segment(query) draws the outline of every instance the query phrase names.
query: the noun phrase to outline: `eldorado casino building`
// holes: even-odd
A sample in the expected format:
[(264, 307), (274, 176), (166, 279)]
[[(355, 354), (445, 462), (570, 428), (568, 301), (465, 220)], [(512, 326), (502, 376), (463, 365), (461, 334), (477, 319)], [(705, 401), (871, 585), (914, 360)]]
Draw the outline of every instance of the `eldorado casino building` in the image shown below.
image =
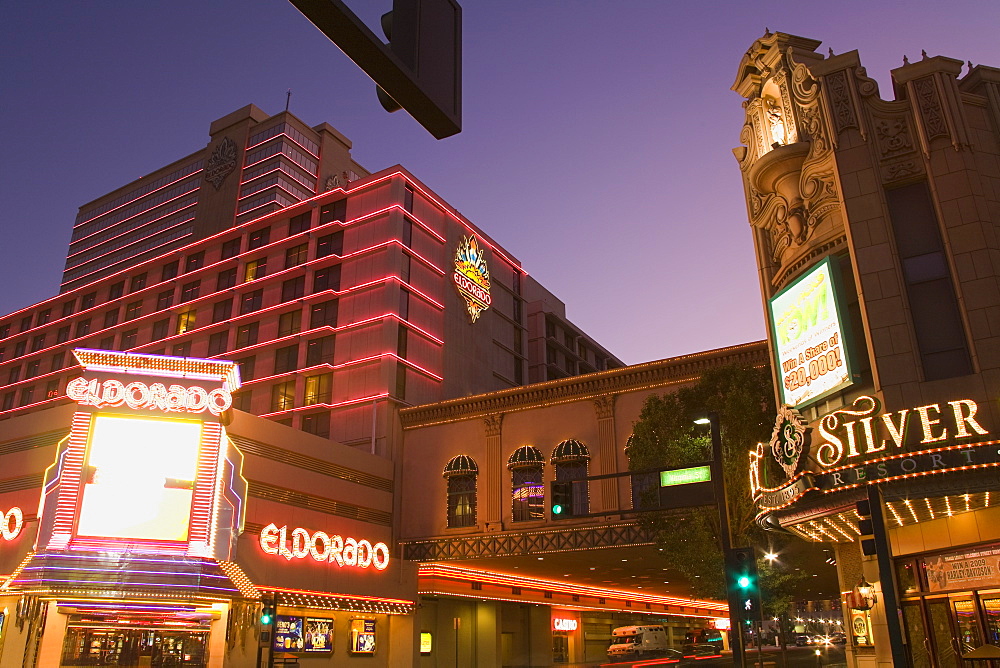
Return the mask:
[[(884, 101), (854, 52), (819, 55), (820, 42), (782, 33), (767, 33), (745, 53), (733, 89), (745, 98), (746, 120), (736, 154), (742, 173), (767, 316), (773, 373), (781, 406), (772, 440), (750, 455), (750, 474), (762, 524), (809, 540), (835, 544), (849, 638), (850, 665), (960, 666), (965, 659), (1000, 655), (1000, 324), (1000, 69), (925, 56), (891, 71), (895, 98)], [(871, 511), (888, 526), (888, 558), (882, 567), (865, 546), (872, 533), (857, 502), (867, 500), (872, 486), (882, 493)], [(894, 588), (898, 607), (885, 603)]]

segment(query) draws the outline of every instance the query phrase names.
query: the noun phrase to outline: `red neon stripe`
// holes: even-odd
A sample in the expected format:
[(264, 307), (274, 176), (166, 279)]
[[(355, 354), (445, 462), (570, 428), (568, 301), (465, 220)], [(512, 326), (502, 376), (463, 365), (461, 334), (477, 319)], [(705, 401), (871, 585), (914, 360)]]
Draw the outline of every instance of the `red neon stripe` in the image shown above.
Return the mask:
[(302, 406), (269, 413), (260, 414), (260, 417), (271, 417), (284, 414), (319, 408), (325, 408), (332, 409), (361, 403), (365, 403), (390, 396), (387, 391), (379, 394), (345, 401), (332, 404), (323, 403), (315, 404), (311, 404), (307, 406)]
[[(91, 237), (128, 221), (139, 216), (143, 215), (169, 204), (179, 199), (190, 196), (198, 190), (197, 187), (150, 207), (149, 208), (110, 224), (103, 228), (85, 236), (81, 237), (70, 244), (71, 246)], [(190, 206), (194, 206), (198, 201), (193, 203), (169, 212), (160, 218), (183, 210)], [(141, 226), (134, 229), (141, 229)]]
[(203, 172), (204, 168), (200, 168), (186, 175), (181, 177), (141, 195), (139, 195), (121, 204), (81, 222), (74, 224), (74, 230), (77, 228), (106, 215), (120, 208), (138, 201), (152, 194)]

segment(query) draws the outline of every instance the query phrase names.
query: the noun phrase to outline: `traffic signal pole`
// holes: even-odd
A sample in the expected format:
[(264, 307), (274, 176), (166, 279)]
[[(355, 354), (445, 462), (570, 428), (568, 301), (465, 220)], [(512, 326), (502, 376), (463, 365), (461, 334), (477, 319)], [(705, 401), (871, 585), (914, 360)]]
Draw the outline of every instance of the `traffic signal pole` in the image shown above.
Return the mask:
[[(732, 548), (732, 544), (727, 499), (723, 471), (722, 447), (718, 413), (712, 411), (707, 415), (710, 425), (712, 451), (711, 472), (719, 516), (721, 540), (724, 554), (728, 555)], [(727, 583), (727, 593), (731, 631), (733, 636), (732, 653), (734, 668), (744, 668), (744, 657), (743, 630), (740, 623), (739, 607), (741, 603), (737, 596), (734, 588)]]

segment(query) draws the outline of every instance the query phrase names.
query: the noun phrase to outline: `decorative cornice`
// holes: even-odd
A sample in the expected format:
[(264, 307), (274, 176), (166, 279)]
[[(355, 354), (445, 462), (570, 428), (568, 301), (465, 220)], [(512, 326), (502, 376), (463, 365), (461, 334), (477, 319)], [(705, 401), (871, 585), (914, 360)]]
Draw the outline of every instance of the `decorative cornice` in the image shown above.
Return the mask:
[(616, 397), (617, 395), (612, 394), (597, 397), (593, 400), (598, 420), (612, 418), (614, 415), (614, 408)]
[(766, 340), (744, 344), (578, 376), (409, 408), (399, 411), (403, 430), (448, 423), (497, 413), (527, 410), (549, 405), (594, 399), (607, 395), (663, 387), (696, 379), (707, 370), (733, 364), (760, 367), (769, 365), (769, 358)]
[(502, 427), (503, 413), (497, 413), (484, 417), (484, 421), (487, 438), (500, 436)]

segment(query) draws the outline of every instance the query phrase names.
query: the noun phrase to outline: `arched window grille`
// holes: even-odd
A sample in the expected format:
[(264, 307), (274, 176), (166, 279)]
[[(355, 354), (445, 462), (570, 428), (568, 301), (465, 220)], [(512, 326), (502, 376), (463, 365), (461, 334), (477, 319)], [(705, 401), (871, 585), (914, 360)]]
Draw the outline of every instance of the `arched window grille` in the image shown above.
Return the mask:
[[(568, 439), (558, 444), (552, 452), (551, 461), (555, 468), (555, 481), (561, 481), (585, 480), (588, 475), (589, 469), (590, 454), (588, 449), (582, 442), (572, 439)], [(572, 495), (572, 510), (574, 515), (589, 513), (589, 486), (586, 482), (571, 485)]]
[(458, 455), (450, 460), (444, 470), (443, 475), (447, 480), (447, 524), (448, 528), (459, 527), (468, 527), (476, 525), (476, 506), (478, 466), (472, 458), (466, 455)]
[(545, 498), (543, 478), (544, 457), (538, 449), (526, 444), (510, 455), (507, 466), (511, 473), (512, 501), (512, 518), (515, 522), (520, 521), (539, 520), (544, 518), (544, 508)]

